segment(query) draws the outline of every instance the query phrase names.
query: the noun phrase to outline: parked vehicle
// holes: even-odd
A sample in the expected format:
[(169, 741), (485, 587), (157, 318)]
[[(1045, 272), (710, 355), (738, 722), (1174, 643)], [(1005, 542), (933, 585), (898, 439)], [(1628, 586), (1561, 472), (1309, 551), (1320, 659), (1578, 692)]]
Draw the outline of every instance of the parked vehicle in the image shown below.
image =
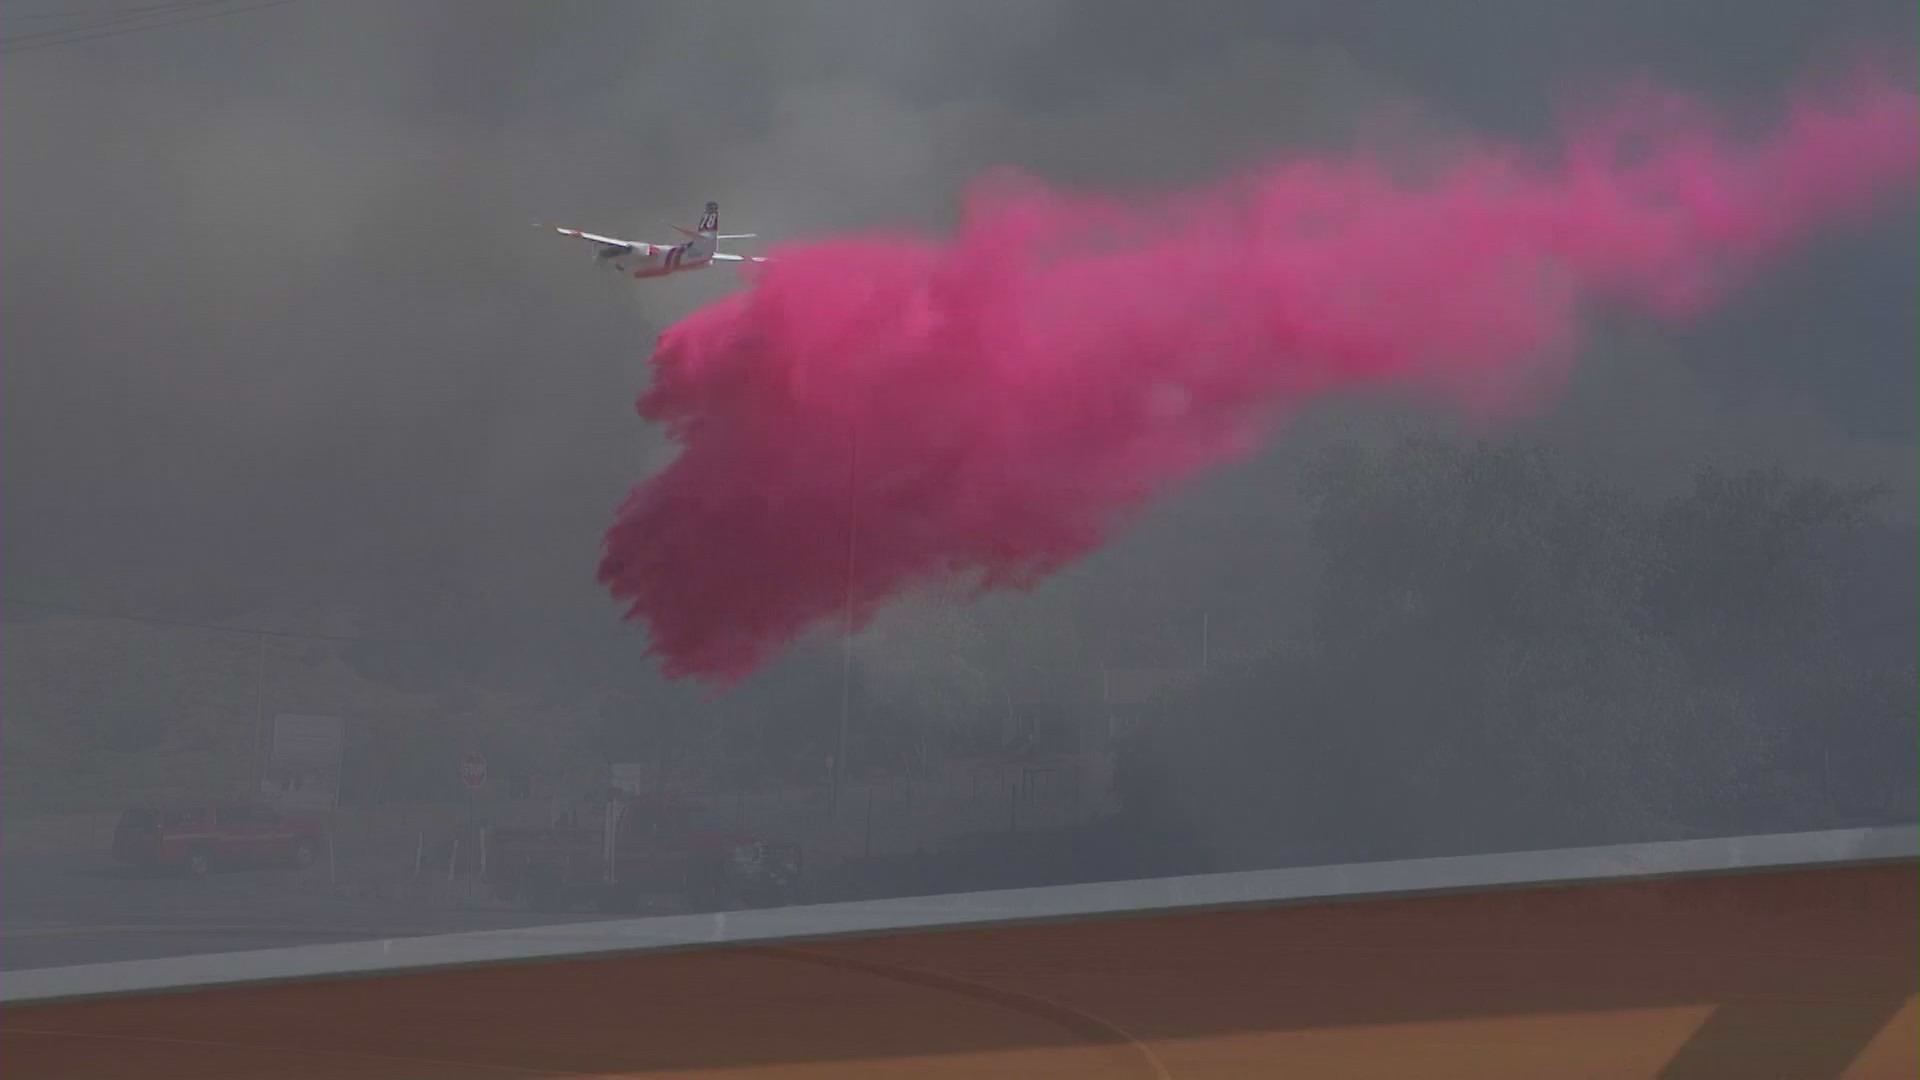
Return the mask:
[(200, 878), (218, 869), (272, 866), (307, 867), (319, 857), (326, 837), (323, 824), (315, 819), (282, 813), (274, 807), (256, 802), (183, 802), (160, 807), (137, 807), (124, 810), (117, 824), (111, 854), (119, 864), (154, 870), (172, 870)]

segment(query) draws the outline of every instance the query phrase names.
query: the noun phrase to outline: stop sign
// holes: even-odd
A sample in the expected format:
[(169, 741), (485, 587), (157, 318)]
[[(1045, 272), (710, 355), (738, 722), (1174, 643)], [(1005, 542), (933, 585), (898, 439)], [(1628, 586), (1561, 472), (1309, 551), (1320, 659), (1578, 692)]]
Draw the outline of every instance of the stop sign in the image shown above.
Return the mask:
[(460, 762), (461, 781), (469, 788), (479, 788), (484, 782), (487, 775), (487, 762), (483, 755), (471, 749), (463, 755)]

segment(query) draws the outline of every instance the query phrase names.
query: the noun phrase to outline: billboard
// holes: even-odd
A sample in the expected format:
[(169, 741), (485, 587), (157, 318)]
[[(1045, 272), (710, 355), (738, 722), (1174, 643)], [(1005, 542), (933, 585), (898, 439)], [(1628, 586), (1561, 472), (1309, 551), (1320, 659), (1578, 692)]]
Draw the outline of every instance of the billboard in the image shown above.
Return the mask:
[(262, 767), (260, 795), (264, 800), (283, 809), (330, 812), (338, 803), (344, 738), (344, 722), (340, 717), (292, 714), (280, 714), (275, 717), (266, 761)]

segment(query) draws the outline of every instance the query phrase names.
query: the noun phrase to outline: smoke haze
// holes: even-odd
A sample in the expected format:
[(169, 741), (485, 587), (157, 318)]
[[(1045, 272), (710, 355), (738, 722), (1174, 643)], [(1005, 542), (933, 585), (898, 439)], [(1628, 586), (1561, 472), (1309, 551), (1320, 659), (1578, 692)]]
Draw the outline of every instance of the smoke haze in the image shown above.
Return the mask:
[[(88, 685), (106, 685), (124, 653), (172, 655), (112, 618), (57, 620), (24, 603), (368, 639), (354, 648), (308, 643), (358, 672), (373, 690), (344, 704), (302, 689), (296, 649), (268, 646), (262, 695), (245, 639), (220, 659), (222, 696), (194, 699), (242, 743), (253, 709), (374, 713), (373, 691), (472, 680), (588, 708), (611, 694), (650, 715), (679, 709), (705, 729), (764, 712), (811, 736), (833, 731), (840, 707), (839, 661), (800, 648), (739, 684), (723, 705), (666, 684), (594, 574), (608, 522), (636, 481), (670, 467), (678, 448), (631, 412), (659, 332), (739, 289), (725, 274), (640, 288), (596, 277), (576, 246), (526, 227), (538, 219), (648, 240), (715, 198), (736, 228), (791, 253), (844, 234), (997, 236), (1004, 211), (956, 221), (971, 182), (1000, 165), (1021, 169), (1052, 199), (1088, 189), (1132, 205), (1286, 157), (1325, 157), (1355, 146), (1549, 145), (1560, 108), (1608, 78), (1637, 75), (1729, 107), (1736, 125), (1773, 131), (1790, 84), (1862, 42), (1912, 41), (1915, 16), (1905, 1), (1846, 3), (1490, 0), (1446, 5), (1035, 0), (596, 4), (327, 0), (8, 56), (0, 71), (0, 363), (0, 569), (9, 644), (41, 634)], [(1597, 319), (1561, 395), (1513, 424), (1626, 485), (1664, 492), (1701, 464), (1786, 463), (1827, 477), (1886, 481), (1897, 517), (1915, 509), (1917, 216), (1909, 199), (1861, 226), (1814, 235), (1691, 324)], [(1288, 636), (1312, 577), (1291, 476), (1318, 442), (1356, 435), (1375, 442), (1457, 422), (1425, 404), (1332, 396), (1303, 407), (1265, 448), (1137, 506), (1130, 528), (1032, 591), (957, 608), (918, 595), (879, 614), (853, 646), (861, 715), (973, 716), (1014, 695), (1077, 694), (1103, 666), (1187, 663), (1206, 609), (1217, 655)], [(40, 668), (13, 667), (5, 682), (9, 734), (67, 715), (19, 705)], [(1062, 540), (1040, 551), (1083, 550), (1108, 520), (1067, 499)], [(844, 553), (840, 514), (823, 541), (821, 594), (838, 594)], [(1150, 312), (1174, 308), (1183, 279), (1167, 275), (1127, 297)], [(811, 595), (770, 634), (836, 608)], [(845, 474), (831, 467), (812, 496), (838, 508)], [(8, 1), (0, 19), (56, 6)], [(806, 453), (842, 459), (839, 437)], [(0, 648), (20, 666), (42, 651)]]
[(1031, 585), (1092, 551), (1168, 486), (1253, 452), (1281, 417), (1324, 395), (1365, 388), (1436, 394), (1485, 417), (1534, 406), (1580, 341), (1586, 309), (1609, 299), (1673, 320), (1698, 317), (1763, 262), (1828, 222), (1851, 223), (1908, 188), (1920, 163), (1920, 109), (1912, 92), (1863, 78), (1826, 103), (1803, 94), (1774, 133), (1749, 143), (1728, 142), (1698, 105), (1648, 89), (1571, 132), (1555, 162), (1499, 145), (1462, 146), (1430, 180), (1401, 183), (1371, 159), (1302, 160), (1266, 167), (1216, 186), (1134, 205), (1002, 179), (970, 193), (957, 235), (942, 244), (906, 236), (857, 236), (779, 250), (743, 293), (692, 315), (663, 334), (640, 413), (685, 444), (673, 466), (636, 490), (609, 533), (600, 577), (650, 627), (667, 675), (737, 680), (846, 603), (859, 621), (913, 584), (964, 575), (984, 590)]

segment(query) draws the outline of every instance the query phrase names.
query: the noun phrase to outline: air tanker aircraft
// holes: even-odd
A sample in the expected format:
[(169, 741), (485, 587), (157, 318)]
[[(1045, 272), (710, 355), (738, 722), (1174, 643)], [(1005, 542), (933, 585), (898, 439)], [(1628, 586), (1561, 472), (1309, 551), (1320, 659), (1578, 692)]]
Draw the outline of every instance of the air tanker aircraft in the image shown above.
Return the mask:
[(675, 245), (662, 245), (603, 236), (563, 227), (556, 227), (555, 231), (599, 245), (595, 262), (636, 279), (664, 277), (675, 273), (705, 269), (717, 261), (765, 263), (766, 258), (719, 252), (718, 241), (753, 238), (756, 234), (719, 234), (719, 205), (709, 200), (697, 227), (691, 230), (678, 226), (673, 227), (690, 239)]

